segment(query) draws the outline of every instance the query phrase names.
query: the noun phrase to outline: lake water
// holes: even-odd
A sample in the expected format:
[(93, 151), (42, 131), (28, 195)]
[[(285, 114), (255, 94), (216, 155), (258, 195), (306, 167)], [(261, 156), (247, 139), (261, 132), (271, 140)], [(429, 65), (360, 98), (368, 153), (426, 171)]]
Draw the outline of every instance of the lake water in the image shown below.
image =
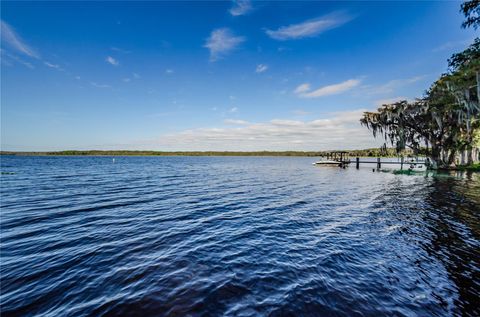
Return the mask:
[(312, 166), (313, 158), (251, 157), (116, 157), (114, 164), (111, 157), (2, 157), (1, 162), (1, 283), (0, 308), (3, 316), (381, 316), (480, 316), (480, 174), (436, 175), (400, 175), (384, 172), (373, 172), (371, 167), (344, 169)]

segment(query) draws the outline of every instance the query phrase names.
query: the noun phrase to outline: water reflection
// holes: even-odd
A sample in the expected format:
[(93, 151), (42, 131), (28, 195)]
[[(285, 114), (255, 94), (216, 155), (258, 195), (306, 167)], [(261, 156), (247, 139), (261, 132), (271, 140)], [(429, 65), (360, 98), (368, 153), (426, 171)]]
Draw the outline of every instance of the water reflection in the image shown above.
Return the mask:
[(429, 189), (429, 193), (426, 200), (431, 205), (431, 215), (424, 220), (429, 223), (432, 236), (428, 245), (425, 242), (425, 248), (432, 251), (432, 255), (436, 257), (442, 262), (455, 286), (458, 296), (455, 300), (455, 313), (459, 315), (480, 316), (480, 306), (479, 302), (480, 288), (480, 186), (478, 174), (462, 172), (458, 172), (453, 179), (448, 177), (435, 177)]

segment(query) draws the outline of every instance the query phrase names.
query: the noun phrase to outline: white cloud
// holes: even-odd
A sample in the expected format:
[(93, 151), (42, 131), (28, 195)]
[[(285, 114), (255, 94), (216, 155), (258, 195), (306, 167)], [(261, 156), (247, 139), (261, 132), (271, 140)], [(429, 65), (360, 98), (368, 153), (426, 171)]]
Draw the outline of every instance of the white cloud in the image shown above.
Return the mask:
[(337, 12), (317, 18), (310, 20), (305, 21), (301, 23), (281, 27), (276, 30), (266, 30), (267, 35), (274, 39), (279, 40), (285, 40), (298, 39), (316, 36), (326, 31), (340, 26), (352, 20), (352, 17), (345, 14)]
[(207, 40), (204, 46), (210, 50), (210, 61), (215, 61), (224, 56), (235, 49), (240, 44), (245, 41), (245, 38), (240, 36), (236, 36), (227, 28), (221, 28), (212, 31), (210, 36)]
[(255, 73), (261, 73), (266, 71), (267, 69), (268, 71), (268, 65), (262, 64), (258, 64), (255, 71), (257, 72)]
[(244, 15), (251, 11), (252, 9), (252, 5), (250, 0), (234, 0), (232, 8), (229, 11), (232, 16), (239, 16)]
[(338, 94), (349, 90), (359, 85), (361, 80), (355, 79), (349, 79), (349, 80), (336, 84), (325, 86), (317, 89), (313, 91), (310, 91), (310, 84), (303, 84), (297, 87), (294, 92), (300, 97), (305, 98), (315, 98), (330, 95)]
[(305, 93), (306, 91), (310, 90), (310, 84), (306, 83), (299, 85), (294, 91), (294, 93), (299, 94)]
[(270, 121), (271, 124), (275, 126), (300, 126), (304, 124), (304, 122), (296, 120), (275, 119), (274, 119)]
[(242, 120), (231, 119), (228, 119), (224, 120), (225, 125), (226, 124), (237, 125), (245, 125), (250, 124), (246, 121)]
[(23, 40), (15, 31), (12, 27), (2, 20), (1, 20), (0, 24), (1, 28), (0, 27), (1, 33), (1, 41), (8, 46), (18, 52), (31, 58), (40, 59), (39, 55), (27, 44)]
[(118, 66), (119, 64), (119, 62), (117, 60), (110, 56), (106, 56), (108, 57), (104, 60), (108, 63), (114, 66)]
[(228, 111), (232, 113), (238, 112), (238, 108), (237, 107), (233, 107)]
[(192, 129), (172, 134), (164, 135), (154, 141), (148, 141), (135, 145), (136, 148), (141, 147), (150, 149), (156, 147), (166, 150), (191, 150), (206, 151), (210, 150), (225, 151), (289, 150), (327, 150), (350, 149), (359, 149), (378, 146), (383, 142), (379, 140), (375, 141), (370, 131), (360, 125), (359, 121), (365, 109), (352, 110), (354, 111), (332, 113), (326, 118), (310, 121), (282, 120), (278, 119), (259, 123), (246, 123), (236, 127)]
[(167, 74), (172, 74), (175, 72), (171, 69), (166, 69), (165, 72)]
[(121, 80), (127, 83), (131, 81), (131, 79), (129, 78), (124, 78)]

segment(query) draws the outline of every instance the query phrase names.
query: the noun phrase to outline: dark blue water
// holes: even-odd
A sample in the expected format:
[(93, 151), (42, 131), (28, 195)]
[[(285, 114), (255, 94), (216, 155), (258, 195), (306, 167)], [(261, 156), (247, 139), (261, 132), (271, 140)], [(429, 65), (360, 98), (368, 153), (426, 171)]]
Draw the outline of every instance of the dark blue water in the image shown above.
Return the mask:
[(1, 316), (459, 316), (480, 316), (480, 176), (475, 174), (441, 175), (397, 175), (390, 173), (374, 172), (370, 169), (312, 167), (313, 158), (197, 157), (117, 157), (114, 164), (111, 157), (3, 157), (1, 161)]

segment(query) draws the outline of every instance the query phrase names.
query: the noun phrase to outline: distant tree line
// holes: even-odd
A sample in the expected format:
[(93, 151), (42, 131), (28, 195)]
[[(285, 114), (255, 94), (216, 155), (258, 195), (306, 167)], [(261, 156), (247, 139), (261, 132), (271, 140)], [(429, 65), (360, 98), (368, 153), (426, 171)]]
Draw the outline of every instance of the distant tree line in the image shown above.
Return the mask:
[[(455, 165), (455, 159), (458, 153), (466, 153), (468, 166), (473, 164), (473, 151), (475, 146), (480, 144), (480, 40), (478, 36), (471, 45), (464, 51), (453, 55), (448, 61), (448, 70), (438, 80), (433, 83), (424, 96), (413, 101), (404, 100), (382, 105), (376, 112), (365, 112), (361, 120), (362, 124), (372, 131), (375, 137), (380, 136), (385, 140), (385, 144), (390, 143), (396, 150), (400, 154), (408, 148), (416, 154), (426, 155), (431, 159), (432, 167), (447, 168)], [(465, 1), (461, 6), (461, 10), (465, 15), (466, 19), (462, 25), (464, 28), (471, 27), (477, 29), (480, 25), (480, 0)]]
[[(249, 151), (251, 152), (243, 151), (141, 151), (119, 150), (71, 150), (67, 151), (33, 152), (14, 152), (4, 151), (0, 152), (1, 155), (36, 156), (281, 156), (314, 157), (325, 156), (332, 151)], [(370, 149), (354, 150), (347, 150), (349, 156), (356, 157), (393, 157), (397, 156), (396, 149), (392, 148), (368, 148)], [(407, 155), (414, 155), (413, 151), (407, 151)]]

